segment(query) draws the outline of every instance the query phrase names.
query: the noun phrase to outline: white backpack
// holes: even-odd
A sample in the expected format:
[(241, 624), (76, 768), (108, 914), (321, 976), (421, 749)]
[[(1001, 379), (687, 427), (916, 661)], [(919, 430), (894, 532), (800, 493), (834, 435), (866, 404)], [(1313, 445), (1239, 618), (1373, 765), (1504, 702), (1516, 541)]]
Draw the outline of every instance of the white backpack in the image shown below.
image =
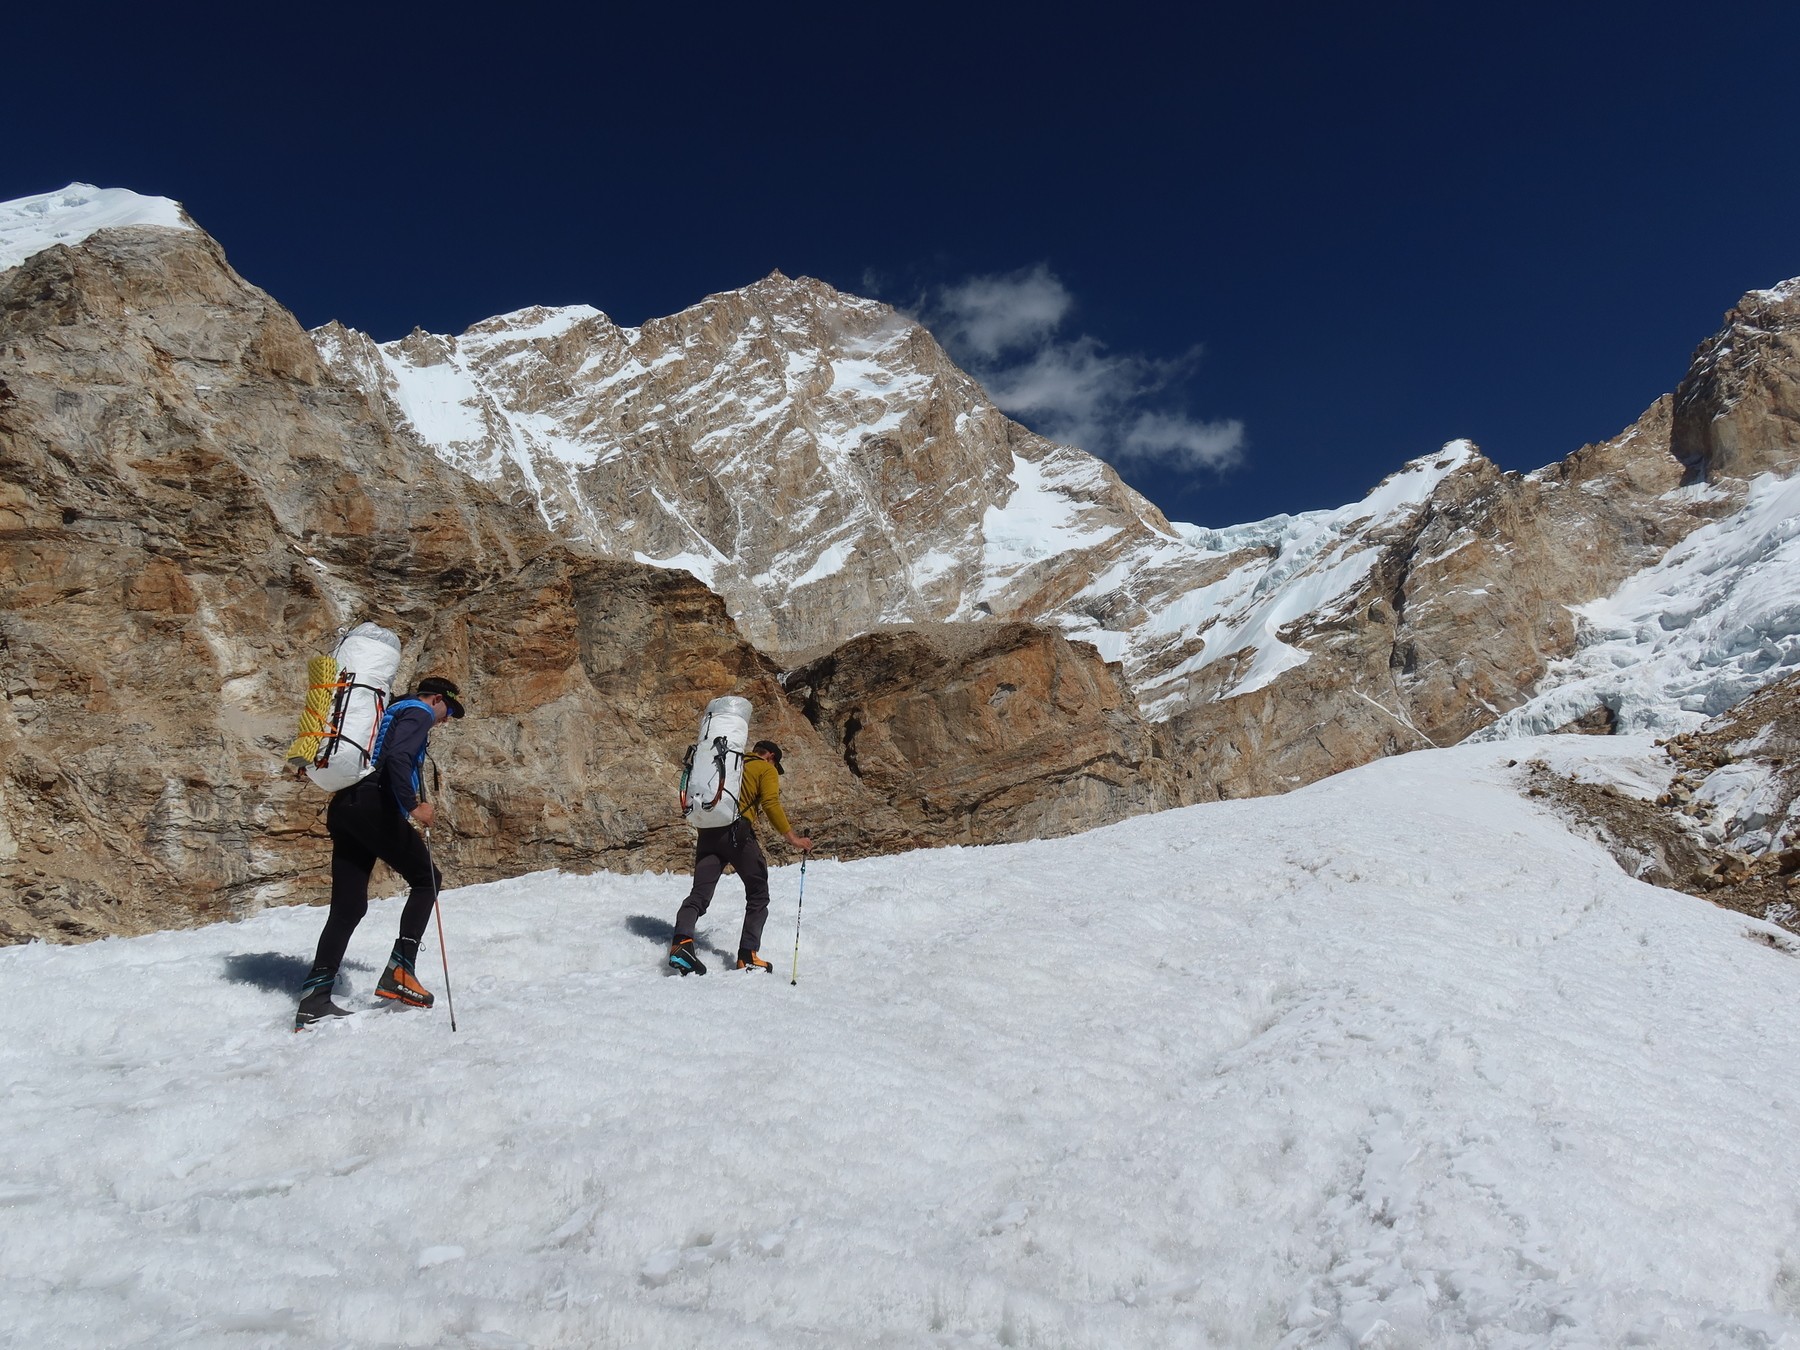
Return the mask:
[(374, 770), (373, 750), (401, 657), (401, 642), (392, 632), (374, 623), (362, 623), (345, 633), (330, 656), (316, 656), (308, 662), (308, 691), (297, 740), (288, 748), (288, 764), (303, 770), (316, 786), (331, 792), (351, 786)]
[(688, 824), (697, 829), (730, 825), (739, 817), (739, 801), (752, 706), (746, 698), (727, 696), (710, 701), (702, 715), (697, 739), (686, 755), (681, 779), (680, 798), (682, 813)]

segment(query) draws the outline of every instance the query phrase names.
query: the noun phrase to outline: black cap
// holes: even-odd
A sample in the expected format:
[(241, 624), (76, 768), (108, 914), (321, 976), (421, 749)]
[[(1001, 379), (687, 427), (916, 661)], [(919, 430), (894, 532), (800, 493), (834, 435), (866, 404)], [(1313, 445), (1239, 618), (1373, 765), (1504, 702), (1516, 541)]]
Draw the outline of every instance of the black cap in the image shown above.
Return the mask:
[(771, 741), (764, 740), (756, 743), (752, 748), (755, 753), (769, 753), (779, 775), (783, 772), (781, 762), (782, 754), (778, 745)]
[(463, 718), (465, 711), (458, 697), (458, 687), (454, 682), (446, 678), (433, 676), (422, 679), (418, 682), (415, 693), (419, 696), (434, 695), (442, 697), (446, 703), (450, 718)]

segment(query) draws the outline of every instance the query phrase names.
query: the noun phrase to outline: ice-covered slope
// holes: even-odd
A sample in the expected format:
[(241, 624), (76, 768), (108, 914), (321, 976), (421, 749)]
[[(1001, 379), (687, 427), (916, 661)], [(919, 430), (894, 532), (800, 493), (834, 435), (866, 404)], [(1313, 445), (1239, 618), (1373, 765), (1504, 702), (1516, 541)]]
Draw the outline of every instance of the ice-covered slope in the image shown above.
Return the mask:
[[(1791, 1015), (1800, 964), (1769, 926), (1637, 883), (1518, 794), (1504, 763), (1525, 751), (1635, 779), (1647, 741), (1585, 739), (1400, 756), (1284, 797), (1190, 808), (1063, 840), (808, 867), (798, 986), (789, 985), (797, 870), (779, 869), (770, 938), (780, 974), (664, 978), (656, 934), (686, 886), (680, 877), (532, 876), (444, 896), (458, 1018), (370, 1007), (398, 907), (378, 903), (350, 951), (353, 1019), (301, 1037), (287, 1031), (296, 983), (323, 914), (302, 908), (182, 934), (0, 952), (11, 1030), (0, 1046), (0, 1305), (19, 1344), (784, 1345), (1770, 1347), (1800, 1342), (1800, 1029)], [(704, 940), (735, 946), (736, 892), (728, 880)]]
[(89, 184), (73, 183), (58, 191), (0, 203), (0, 272), (16, 266), (31, 255), (58, 244), (74, 246), (101, 229), (146, 225), (177, 229), (193, 228), (179, 204), (167, 198), (143, 196), (125, 189), (102, 189)]
[[(1569, 659), (1553, 664), (1538, 695), (1479, 734), (1482, 739), (1535, 734), (1562, 726), (1604, 707), (1618, 731), (1669, 734), (1690, 730), (1800, 666), (1800, 479), (1763, 475), (1754, 481), (1744, 508), (1689, 535), (1656, 565), (1627, 579), (1613, 594), (1580, 607), (1580, 647)], [(1699, 485), (1686, 491), (1702, 496), (1711, 490)]]

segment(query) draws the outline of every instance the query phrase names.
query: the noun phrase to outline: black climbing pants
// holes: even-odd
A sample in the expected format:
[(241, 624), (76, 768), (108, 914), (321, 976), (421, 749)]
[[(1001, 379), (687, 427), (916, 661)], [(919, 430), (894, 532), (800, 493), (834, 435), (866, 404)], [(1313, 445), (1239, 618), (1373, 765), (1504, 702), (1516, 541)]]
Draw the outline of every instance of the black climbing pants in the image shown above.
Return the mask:
[(331, 900), (329, 914), (317, 948), (314, 964), (335, 970), (341, 963), (351, 936), (367, 911), (370, 879), (376, 860), (385, 862), (409, 884), (410, 892), (400, 920), (398, 937), (416, 944), (424, 933), (442, 877), (432, 863), (425, 842), (393, 801), (385, 797), (371, 778), (334, 794), (326, 812), (327, 829), (333, 841)]
[(699, 918), (706, 913), (725, 865), (732, 865), (745, 887), (745, 914), (738, 948), (757, 952), (769, 909), (768, 869), (752, 825), (742, 817), (731, 825), (698, 830), (692, 888), (680, 908), (675, 924), (676, 938), (693, 937)]

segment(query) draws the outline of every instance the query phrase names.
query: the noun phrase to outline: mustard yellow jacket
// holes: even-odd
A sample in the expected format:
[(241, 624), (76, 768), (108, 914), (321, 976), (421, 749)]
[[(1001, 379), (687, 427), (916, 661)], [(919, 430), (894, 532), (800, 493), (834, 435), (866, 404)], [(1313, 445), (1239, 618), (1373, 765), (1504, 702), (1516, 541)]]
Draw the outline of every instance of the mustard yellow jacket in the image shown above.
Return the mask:
[(759, 809), (772, 827), (783, 836), (791, 832), (791, 826), (780, 803), (780, 788), (778, 771), (773, 764), (760, 758), (750, 757), (745, 762), (740, 792), (741, 816), (753, 822)]

